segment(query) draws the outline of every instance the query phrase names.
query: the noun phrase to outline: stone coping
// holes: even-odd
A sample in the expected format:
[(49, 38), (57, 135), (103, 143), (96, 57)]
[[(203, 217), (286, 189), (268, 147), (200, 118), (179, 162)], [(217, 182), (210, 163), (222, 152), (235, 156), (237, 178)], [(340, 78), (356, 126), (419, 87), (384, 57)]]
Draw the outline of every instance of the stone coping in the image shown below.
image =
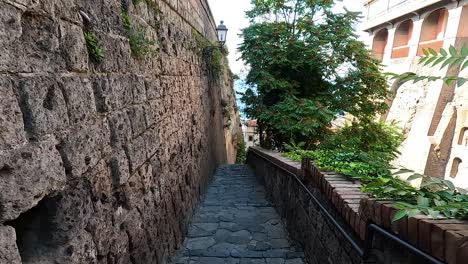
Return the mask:
[(396, 222), (391, 221), (397, 210), (392, 205), (393, 201), (373, 199), (366, 194), (360, 191), (361, 184), (357, 181), (335, 173), (318, 169), (311, 160), (303, 160), (302, 163), (293, 161), (276, 152), (256, 147), (252, 147), (248, 150), (267, 159), (276, 165), (296, 175), (306, 183), (310, 183), (320, 190), (334, 206), (346, 222), (360, 239), (365, 240), (367, 225), (371, 223), (377, 224), (418, 248), (449, 264), (461, 264), (467, 263), (468, 255), (468, 221), (451, 219), (439, 219), (435, 220), (423, 215), (419, 215), (410, 218), (406, 217)]

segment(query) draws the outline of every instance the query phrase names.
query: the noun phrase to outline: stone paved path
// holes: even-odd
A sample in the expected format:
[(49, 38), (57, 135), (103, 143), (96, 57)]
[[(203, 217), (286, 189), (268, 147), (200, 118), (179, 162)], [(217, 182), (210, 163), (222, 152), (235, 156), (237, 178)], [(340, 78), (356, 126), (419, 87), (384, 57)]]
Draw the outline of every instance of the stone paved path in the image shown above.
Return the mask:
[(212, 264), (303, 264), (303, 253), (301, 249), (292, 245), (279, 216), (272, 205), (266, 200), (264, 188), (259, 184), (249, 168), (243, 165), (227, 165), (219, 168), (209, 189), (205, 199), (195, 215), (187, 237), (183, 245), (171, 262), (173, 264), (205, 263)]

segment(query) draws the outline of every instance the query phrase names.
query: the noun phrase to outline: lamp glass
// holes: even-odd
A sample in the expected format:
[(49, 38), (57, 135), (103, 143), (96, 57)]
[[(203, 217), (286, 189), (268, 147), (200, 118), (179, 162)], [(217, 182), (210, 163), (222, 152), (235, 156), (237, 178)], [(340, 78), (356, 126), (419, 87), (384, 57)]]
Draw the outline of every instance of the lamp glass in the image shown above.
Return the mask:
[(221, 21), (221, 24), (217, 27), (218, 41), (223, 44), (226, 42), (227, 33), (228, 29), (227, 28), (224, 24), (224, 21)]

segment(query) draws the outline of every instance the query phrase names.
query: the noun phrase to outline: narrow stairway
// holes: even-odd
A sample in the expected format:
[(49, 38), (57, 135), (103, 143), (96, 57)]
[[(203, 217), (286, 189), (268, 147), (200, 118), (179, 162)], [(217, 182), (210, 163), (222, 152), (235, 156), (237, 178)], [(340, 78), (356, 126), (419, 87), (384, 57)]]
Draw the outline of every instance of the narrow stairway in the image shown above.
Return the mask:
[(289, 240), (287, 232), (280, 218), (275, 209), (266, 199), (266, 194), (264, 188), (257, 181), (251, 170), (245, 165), (225, 165), (218, 169), (208, 190), (205, 199), (196, 213), (190, 226), (188, 235), (182, 247), (173, 258), (172, 264), (204, 263), (211, 264), (300, 264), (304, 263), (302, 249), (295, 245)]

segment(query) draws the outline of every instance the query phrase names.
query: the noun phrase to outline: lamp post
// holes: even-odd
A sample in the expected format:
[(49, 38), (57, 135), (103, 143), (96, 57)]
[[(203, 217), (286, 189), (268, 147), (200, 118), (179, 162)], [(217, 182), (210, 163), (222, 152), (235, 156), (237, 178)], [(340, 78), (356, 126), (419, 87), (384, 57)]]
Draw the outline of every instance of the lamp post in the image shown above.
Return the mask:
[(227, 28), (224, 24), (224, 21), (220, 21), (220, 25), (216, 28), (218, 37), (218, 41), (222, 47), (225, 44), (226, 40), (227, 33), (228, 29)]

